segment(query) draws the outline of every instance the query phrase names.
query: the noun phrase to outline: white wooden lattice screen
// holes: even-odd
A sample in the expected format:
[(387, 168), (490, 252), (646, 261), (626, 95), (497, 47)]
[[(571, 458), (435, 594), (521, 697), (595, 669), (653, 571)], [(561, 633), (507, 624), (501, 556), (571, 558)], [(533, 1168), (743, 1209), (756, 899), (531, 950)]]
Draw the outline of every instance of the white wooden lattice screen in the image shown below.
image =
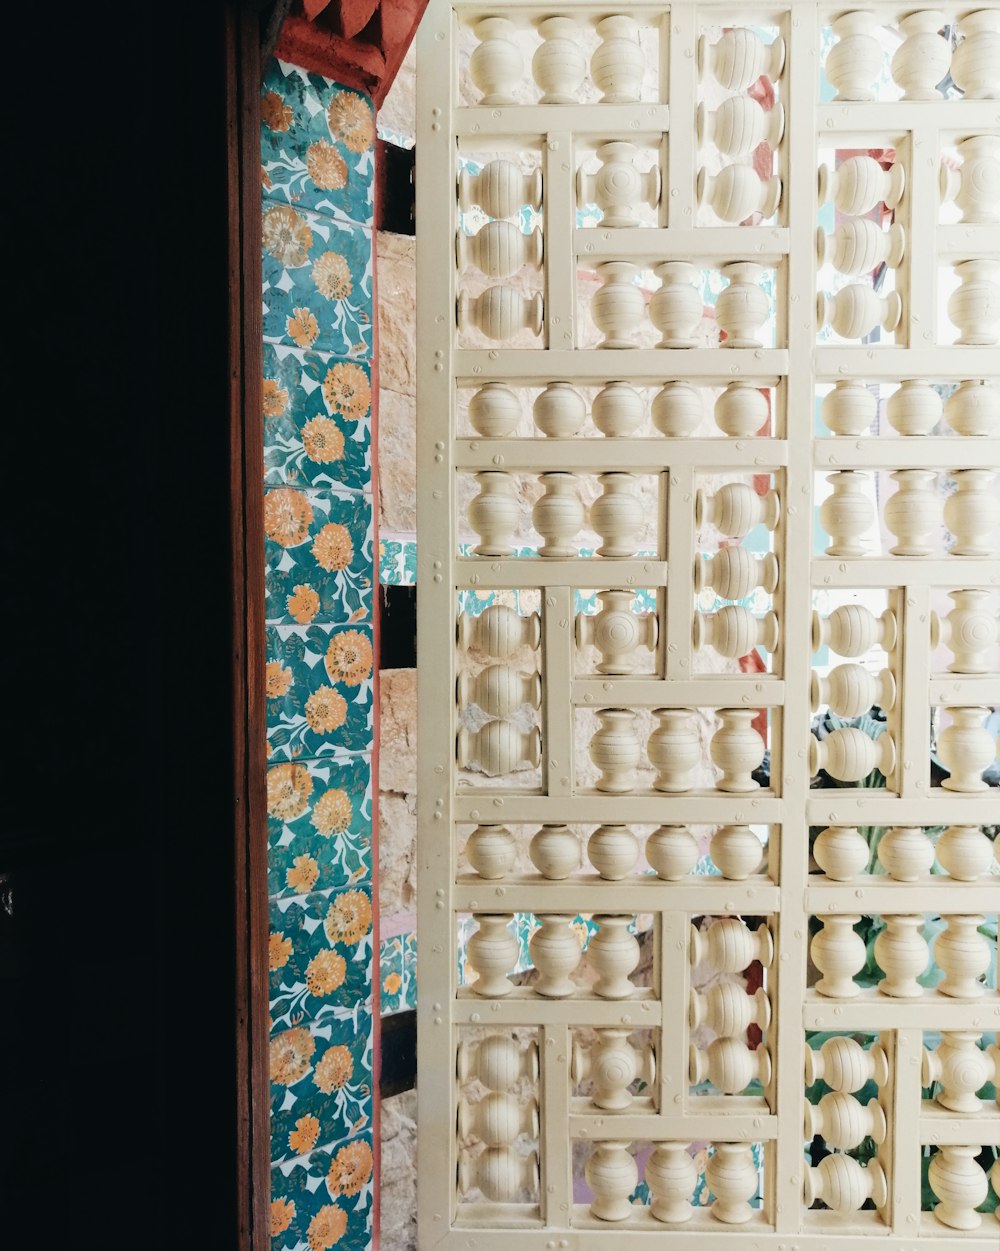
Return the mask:
[[(986, 1176), (1000, 1141), (996, 912), (1000, 887), (988, 837), (1000, 811), (983, 778), (997, 753), (986, 713), (1000, 702), (997, 618), (1000, 434), (1000, 8), (735, 4), (483, 6), (431, 0), (418, 41), (419, 768), (419, 1245), (498, 1251), (732, 1243), (764, 1251), (857, 1248), (883, 1236), (898, 1250), (998, 1247)], [(822, 741), (810, 733), (814, 709), (830, 709)]]

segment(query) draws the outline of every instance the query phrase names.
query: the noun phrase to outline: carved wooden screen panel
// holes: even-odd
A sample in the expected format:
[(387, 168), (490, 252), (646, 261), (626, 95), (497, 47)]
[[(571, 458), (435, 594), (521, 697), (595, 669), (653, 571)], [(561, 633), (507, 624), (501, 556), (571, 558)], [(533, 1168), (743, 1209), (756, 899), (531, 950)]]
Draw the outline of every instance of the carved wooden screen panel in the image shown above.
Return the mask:
[(812, 5), (483, 6), (432, 0), (418, 39), (419, 615), (420, 1244), (487, 1251), (644, 1245), (851, 1248), (883, 1236), (897, 1249), (998, 1246), (1000, 1003), (996, 982), (995, 707), (1000, 701), (997, 613), (1000, 434), (1000, 161), (1000, 8), (917, 11), (889, 3), (854, 12)]

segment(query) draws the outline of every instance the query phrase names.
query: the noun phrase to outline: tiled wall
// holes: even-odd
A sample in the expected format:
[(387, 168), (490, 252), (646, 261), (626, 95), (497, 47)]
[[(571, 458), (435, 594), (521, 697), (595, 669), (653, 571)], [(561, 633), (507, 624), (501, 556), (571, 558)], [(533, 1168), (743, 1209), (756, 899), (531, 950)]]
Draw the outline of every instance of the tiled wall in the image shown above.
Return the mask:
[(271, 1220), (274, 1251), (368, 1248), (373, 1240), (373, 999), (372, 822), (373, 668), (372, 625), (374, 571), (371, 457), (374, 118), (368, 97), (276, 60), (268, 68), (262, 94), (263, 275), (268, 788), (271, 1053)]

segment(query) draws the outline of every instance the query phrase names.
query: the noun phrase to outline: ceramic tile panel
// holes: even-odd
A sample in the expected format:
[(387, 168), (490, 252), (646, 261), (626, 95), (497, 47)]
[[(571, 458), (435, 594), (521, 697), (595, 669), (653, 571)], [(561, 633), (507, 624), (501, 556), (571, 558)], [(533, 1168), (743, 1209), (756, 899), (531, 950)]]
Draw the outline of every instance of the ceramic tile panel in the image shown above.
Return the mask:
[(359, 1251), (371, 1245), (374, 1197), (372, 1136), (369, 1132), (324, 1146), (308, 1154), (284, 1161), (271, 1168), (271, 1251), (325, 1251), (334, 1245), (341, 1251)]
[(416, 956), (417, 944), (415, 932), (410, 931), (381, 940), (380, 946), (379, 972), (381, 988), (380, 1004), (381, 1016), (416, 1009), (416, 977), (417, 973)]

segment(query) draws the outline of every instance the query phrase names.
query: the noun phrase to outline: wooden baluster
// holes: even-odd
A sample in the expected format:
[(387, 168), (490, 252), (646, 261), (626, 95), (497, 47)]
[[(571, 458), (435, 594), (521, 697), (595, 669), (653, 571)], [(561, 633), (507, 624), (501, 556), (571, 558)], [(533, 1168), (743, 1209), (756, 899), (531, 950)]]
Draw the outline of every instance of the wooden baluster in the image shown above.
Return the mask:
[(532, 410), (534, 424), (545, 437), (567, 438), (572, 437), (582, 429), (586, 419), (586, 409), (582, 396), (567, 382), (553, 381), (535, 399)]
[(863, 384), (852, 380), (841, 380), (824, 396), (821, 407), (823, 421), (834, 435), (854, 437), (868, 433), (875, 418), (877, 409), (877, 400), (873, 391)]
[(604, 709), (597, 713), (600, 727), (590, 740), (589, 753), (592, 761), (602, 772), (595, 785), (598, 790), (613, 793), (625, 793), (635, 788), (635, 771), (641, 759), (641, 746), (635, 730), (635, 714), (629, 709)]
[(531, 1042), (524, 1048), (511, 1038), (501, 1035), (492, 1035), (477, 1043), (461, 1043), (458, 1052), (458, 1080), (464, 1084), (476, 1078), (491, 1090), (507, 1091), (519, 1080), (537, 1081), (539, 1073), (538, 1049), (536, 1043)]
[(751, 165), (735, 161), (713, 176), (705, 167), (699, 168), (696, 185), (696, 195), (700, 206), (709, 206), (721, 220), (731, 223), (742, 223), (757, 213), (765, 220), (773, 216), (778, 207), (782, 192), (782, 181), (777, 175), (761, 179)]
[(744, 880), (757, 872), (761, 866), (763, 855), (763, 848), (758, 837), (748, 825), (731, 824), (720, 826), (711, 837), (710, 858), (725, 879), (732, 880)]
[(474, 675), (467, 671), (460, 674), (457, 680), (458, 703), (464, 708), (474, 704), (493, 717), (509, 717), (519, 708), (526, 704), (537, 710), (541, 699), (541, 681), (538, 674), (523, 673), (503, 665), (490, 665)]
[(949, 424), (957, 434), (968, 437), (987, 437), (995, 435), (1000, 427), (1000, 389), (983, 380), (971, 379), (962, 381), (945, 403), (945, 415)]
[(883, 1208), (887, 1201), (887, 1186), (884, 1171), (877, 1160), (872, 1160), (864, 1167), (855, 1159), (844, 1154), (834, 1153), (823, 1158), (816, 1168), (807, 1168), (805, 1172), (804, 1198), (808, 1207), (818, 1200), (837, 1213), (849, 1213), (861, 1209), (865, 1201), (870, 1198), (877, 1209)]
[(883, 55), (882, 48), (873, 33), (878, 24), (874, 14), (868, 11), (853, 11), (842, 14), (833, 21), (832, 29), (837, 38), (827, 55), (824, 67), (827, 79), (836, 90), (835, 101), (871, 101), (876, 99), (874, 86), (882, 68)]
[(948, 1228), (969, 1231), (979, 1228), (983, 1217), (974, 1209), (986, 1200), (988, 1191), (986, 1174), (976, 1160), (981, 1148), (977, 1145), (942, 1145), (931, 1160), (928, 1175), (930, 1188), (939, 1201), (934, 1210), (935, 1218)]
[(578, 555), (578, 547), (573, 541), (583, 526), (585, 513), (577, 488), (576, 474), (558, 471), (539, 475), (539, 480), (544, 492), (535, 504), (532, 513), (532, 521), (535, 528), (542, 536), (543, 542), (538, 549), (538, 555), (547, 558), (571, 558)]
[(931, 616), (931, 645), (933, 649), (942, 644), (951, 650), (953, 658), (947, 669), (952, 672), (972, 674), (990, 672), (990, 654), (1000, 641), (1000, 626), (997, 619), (997, 608), (995, 595), (989, 591), (980, 589), (955, 590), (948, 593), (954, 606), (943, 619), (933, 612)]
[(849, 218), (840, 222), (832, 235), (828, 235), (819, 227), (817, 231), (817, 259), (820, 266), (830, 263), (841, 273), (850, 276), (869, 274), (883, 264), (892, 269), (898, 268), (902, 261), (905, 249), (905, 233), (900, 225), (892, 224), (887, 231), (882, 231), (876, 223), (866, 218)]
[(968, 99), (1000, 99), (1000, 14), (989, 10), (979, 10), (964, 16), (958, 24), (958, 33), (963, 37), (952, 54), (951, 69), (953, 81)]
[(478, 929), (469, 939), (467, 946), (468, 963), (479, 976), (471, 987), (478, 996), (495, 998), (507, 995), (513, 989), (507, 975), (517, 961), (519, 950), (517, 941), (508, 928), (513, 919), (513, 914), (493, 915), (476, 915), (474, 919), (478, 925)]
[(642, 292), (634, 283), (639, 270), (634, 264), (620, 261), (600, 263), (595, 269), (603, 284), (593, 295), (590, 306), (591, 316), (596, 326), (605, 336), (597, 347), (609, 349), (628, 349), (637, 347), (633, 337), (645, 317), (645, 302)]
[(539, 1126), (537, 1105), (533, 1102), (522, 1106), (514, 1096), (493, 1090), (475, 1105), (463, 1100), (459, 1102), (458, 1131), (461, 1138), (477, 1137), (488, 1147), (503, 1147), (512, 1145), (521, 1134), (537, 1138)]
[(541, 875), (548, 880), (563, 880), (571, 875), (581, 866), (582, 858), (580, 840), (567, 825), (551, 823), (543, 825), (534, 835), (529, 845), (529, 858)]
[(638, 1182), (638, 1170), (634, 1159), (627, 1149), (629, 1143), (608, 1141), (595, 1146), (585, 1165), (585, 1180), (593, 1195), (590, 1210), (591, 1214), (601, 1220), (612, 1222), (627, 1220), (632, 1213), (631, 1196)]
[(761, 926), (752, 931), (740, 917), (722, 917), (712, 922), (706, 931), (701, 931), (692, 925), (690, 931), (690, 958), (692, 968), (707, 960), (718, 973), (738, 973), (744, 971), (755, 959), (768, 968), (773, 958), (773, 939), (767, 926)]
[(860, 1090), (868, 1081), (875, 1081), (878, 1086), (883, 1086), (889, 1081), (888, 1057), (881, 1044), (875, 1043), (867, 1050), (855, 1039), (848, 1037), (833, 1037), (825, 1041), (819, 1049), (807, 1048), (805, 1058), (805, 1083), (809, 1086), (822, 1079), (835, 1091), (850, 1093)]
[(603, 879), (615, 881), (625, 879), (634, 868), (639, 858), (639, 843), (634, 833), (626, 825), (608, 824), (599, 826), (590, 836), (587, 846), (587, 855), (592, 865)]
[(721, 771), (721, 776), (715, 781), (716, 788), (721, 791), (739, 793), (757, 790), (761, 784), (752, 777), (752, 772), (759, 767), (763, 760), (766, 748), (763, 738), (753, 727), (752, 723), (757, 714), (754, 709), (720, 709), (718, 714), (722, 724), (710, 741), (710, 755), (713, 762)]
[(960, 331), (956, 344), (992, 346), (998, 343), (997, 327), (1000, 320), (1000, 269), (997, 262), (989, 259), (978, 258), (960, 262), (953, 267), (962, 284), (948, 298), (947, 311), (949, 319)]
[(571, 927), (573, 914), (548, 914), (538, 916), (540, 927), (532, 935), (529, 941), (529, 950), (532, 961), (539, 975), (532, 987), (537, 993), (547, 998), (563, 998), (573, 994), (577, 987), (571, 976), (581, 963), (581, 948), (576, 934)]
[(537, 767), (540, 761), (540, 734), (537, 726), (523, 733), (509, 722), (496, 720), (488, 723), (479, 730), (472, 732), (462, 728), (458, 734), (458, 748), (457, 755), (459, 767), (466, 768), (474, 762), (488, 776), (504, 775), (526, 766)]
[(930, 959), (928, 945), (922, 934), (923, 916), (919, 914), (901, 914), (886, 917), (886, 927), (876, 937), (874, 948), (875, 959), (886, 975), (878, 984), (879, 992), (894, 998), (919, 998), (924, 992), (917, 979), (926, 972)]
[(713, 412), (715, 423), (725, 435), (735, 438), (754, 438), (768, 422), (770, 408), (767, 398), (762, 391), (750, 382), (731, 382), (716, 400)]
[(741, 261), (722, 266), (720, 271), (730, 284), (720, 292), (716, 301), (716, 318), (721, 330), (727, 335), (721, 346), (729, 348), (763, 348), (763, 342), (758, 336), (759, 330), (766, 323), (770, 310), (770, 300), (758, 284), (764, 268), (754, 262)]
[(934, 846), (920, 827), (894, 826), (888, 830), (879, 842), (877, 854), (878, 860), (890, 877), (897, 881), (910, 883), (923, 880), (930, 874), (934, 860)]
[(938, 840), (935, 851), (939, 863), (951, 877), (959, 881), (975, 881), (988, 873), (992, 859), (993, 849), (991, 842), (981, 831), (978, 826), (966, 825), (952, 825), (945, 830)]
[(751, 485), (744, 483), (727, 483), (711, 496), (701, 489), (696, 492), (695, 507), (695, 525), (700, 528), (706, 524), (713, 525), (724, 535), (734, 538), (744, 538), (756, 524), (763, 524), (769, 530), (774, 530), (778, 522), (780, 510), (778, 494), (772, 489), (763, 495), (758, 495)]
[(693, 769), (700, 763), (702, 754), (698, 735), (691, 721), (692, 709), (654, 709), (657, 726), (648, 739), (647, 752), (650, 762), (657, 771), (653, 785), (656, 790), (672, 793), (691, 789)]
[(610, 381), (594, 398), (591, 411), (591, 418), (595, 427), (607, 437), (626, 437), (634, 433), (643, 422), (645, 414), (643, 396), (633, 387), (624, 381)]
[(895, 744), (891, 735), (885, 731), (874, 741), (863, 731), (855, 727), (845, 727), (834, 730), (822, 741), (811, 737), (808, 745), (810, 773), (814, 776), (822, 769), (838, 781), (859, 782), (876, 768), (887, 777), (893, 772), (896, 760)]
[(698, 272), (691, 263), (671, 260), (656, 267), (656, 273), (663, 285), (651, 296), (649, 311), (652, 323), (661, 333), (659, 348), (688, 348), (696, 346), (695, 332), (703, 314), (703, 301), (701, 292), (696, 285)]
[(774, 81), (779, 78), (784, 67), (785, 47), (783, 39), (779, 36), (770, 44), (765, 44), (755, 32), (746, 27), (731, 27), (725, 31), (716, 43), (709, 43), (705, 36), (700, 36), (698, 44), (698, 73), (703, 76), (708, 70), (724, 90), (742, 93), (764, 75)]
[(757, 1172), (750, 1146), (738, 1143), (716, 1143), (706, 1168), (706, 1182), (711, 1192), (716, 1196), (711, 1208), (712, 1215), (725, 1224), (741, 1224), (751, 1219), (753, 1212), (749, 1202), (756, 1194), (758, 1182)]
[(484, 224), (474, 236), (460, 232), (456, 237), (457, 262), (460, 269), (473, 265), (490, 278), (506, 278), (514, 274), (527, 264), (536, 270), (541, 266), (543, 245), (541, 232), (536, 228), (527, 236), (512, 221), (494, 220)]
[(922, 1054), (921, 1085), (927, 1088), (936, 1081), (942, 1086), (935, 1096), (935, 1102), (948, 1110), (960, 1113), (978, 1113), (982, 1106), (975, 1093), (985, 1085), (1000, 1077), (994, 1057), (977, 1046), (982, 1036), (978, 1031), (943, 1031), (940, 1045), (934, 1050), (924, 1050)]
[(628, 1087), (638, 1079), (651, 1086), (655, 1076), (655, 1060), (651, 1047), (634, 1048), (628, 1041), (630, 1030), (624, 1029), (598, 1029), (596, 1042), (588, 1049), (578, 1043), (574, 1046), (572, 1079), (575, 1084), (588, 1079), (593, 1079), (594, 1087), (591, 1099), (595, 1106), (608, 1111), (623, 1111), (630, 1107), (633, 1097)]
[(883, 1143), (888, 1129), (885, 1114), (876, 1098), (864, 1105), (850, 1093), (832, 1092), (822, 1097), (817, 1105), (806, 1104), (804, 1132), (807, 1139), (817, 1135), (823, 1138), (827, 1146), (833, 1149), (849, 1151), (859, 1146), (866, 1136), (871, 1136), (877, 1145)]
[(997, 742), (983, 725), (989, 710), (984, 705), (959, 708), (949, 706), (946, 710), (952, 721), (938, 736), (937, 755), (951, 774), (941, 782), (942, 788), (958, 792), (971, 793), (987, 790), (987, 784), (981, 773), (991, 765), (997, 754)]
[(937, 474), (932, 470), (909, 469), (895, 471), (890, 475), (898, 486), (898, 491), (885, 502), (884, 519), (887, 528), (897, 537), (897, 543), (890, 547), (890, 554), (913, 557), (930, 555), (934, 549), (927, 539), (941, 523), (942, 507), (936, 492)]
[(689, 1079), (692, 1084), (698, 1084), (707, 1080), (724, 1095), (741, 1095), (755, 1078), (765, 1087), (770, 1082), (771, 1072), (770, 1057), (766, 1047), (760, 1046), (752, 1051), (743, 1040), (733, 1038), (714, 1039), (703, 1052), (692, 1045), (689, 1049)]
[(486, 337), (496, 341), (507, 340), (523, 329), (537, 336), (541, 333), (543, 318), (543, 301), (540, 293), (523, 295), (511, 286), (492, 286), (473, 298), (463, 291), (458, 300), (458, 326), (461, 331), (466, 332), (475, 326)]
[(836, 334), (845, 339), (864, 339), (879, 327), (892, 333), (899, 324), (902, 313), (902, 300), (897, 292), (891, 291), (884, 297), (880, 297), (873, 288), (862, 283), (852, 283), (842, 288), (833, 295), (821, 293), (817, 297), (817, 318), (820, 328), (830, 326)]
[(869, 844), (856, 827), (828, 827), (817, 836), (813, 849), (814, 858), (826, 876), (835, 881), (851, 881), (865, 872), (869, 859)]
[(953, 556), (991, 557), (995, 551), (995, 537), (1000, 525), (1000, 501), (992, 490), (995, 473), (984, 469), (955, 469), (950, 474), (958, 489), (945, 500), (943, 519), (955, 540), (949, 552)]
[(777, 100), (767, 112), (757, 101), (747, 95), (732, 95), (723, 100), (714, 111), (707, 110), (705, 104), (699, 104), (697, 112), (697, 135), (699, 145), (709, 142), (713, 143), (723, 155), (736, 159), (747, 157), (762, 143), (766, 143), (773, 149), (777, 148), (784, 134), (784, 107)]
[(602, 225), (611, 228), (631, 228), (639, 225), (637, 211), (642, 204), (654, 209), (660, 201), (660, 169), (656, 164), (649, 171), (641, 172), (636, 168), (637, 148), (629, 142), (619, 140), (601, 145), (596, 151), (603, 167), (595, 174), (587, 174), (582, 169), (577, 172), (577, 198), (580, 205), (596, 203), (602, 212)]
[(701, 391), (696, 387), (680, 382), (668, 382), (654, 397), (651, 407), (651, 417), (656, 428), (667, 437), (685, 437), (697, 429), (704, 417), (704, 408)]
[(864, 537), (875, 522), (875, 508), (867, 493), (870, 475), (853, 471), (838, 471), (825, 477), (833, 491), (823, 500), (819, 514), (820, 522), (830, 538), (830, 544), (824, 549), (827, 555), (853, 559), (862, 557), (868, 553), (868, 540)]
[(463, 211), (468, 211), (477, 204), (487, 216), (494, 218), (509, 218), (517, 216), (523, 206), (538, 210), (542, 201), (542, 177), (539, 168), (525, 174), (511, 160), (497, 159), (487, 163), (477, 174), (465, 169), (459, 175), (459, 204)]
[(755, 617), (749, 609), (738, 605), (728, 605), (711, 614), (697, 613), (693, 616), (692, 629), (692, 641), (696, 650), (704, 650), (710, 647), (721, 655), (736, 659), (745, 656), (758, 647), (773, 653), (777, 648), (779, 639), (777, 615), (770, 611), (762, 617)]
[(660, 879), (668, 881), (680, 880), (693, 870), (699, 858), (698, 843), (686, 825), (661, 825), (648, 836), (645, 847), (646, 860)]
[(477, 826), (467, 841), (465, 847), (465, 855), (471, 866), (479, 876), (488, 879), (502, 878), (512, 871), (517, 859), (517, 845), (513, 835), (505, 826)]
[(926, 380), (904, 380), (888, 401), (886, 411), (889, 424), (899, 433), (905, 436), (920, 436), (930, 434), (942, 418), (942, 403), (940, 395)]
[(627, 916), (594, 915), (594, 919), (599, 931), (591, 938), (587, 954), (589, 964), (597, 975), (593, 991), (604, 999), (628, 999), (636, 989), (627, 976), (637, 967), (640, 956), (639, 944), (634, 935), (627, 930), (632, 918)]
[(598, 475), (603, 493), (590, 506), (590, 526), (602, 537), (602, 544), (596, 549), (599, 556), (611, 558), (626, 558), (634, 555), (638, 543), (637, 532), (641, 529), (644, 520), (642, 505), (634, 493), (636, 478), (631, 473), (611, 472)]
[(532, 61), (532, 75), (542, 91), (541, 104), (575, 104), (587, 71), (586, 59), (581, 49), (581, 30), (574, 20), (565, 16), (553, 16), (538, 20), (537, 27), (543, 41), (534, 54)]
[(458, 619), (458, 643), (465, 650), (475, 648), (501, 660), (508, 659), (522, 648), (538, 649), (540, 641), (540, 618), (538, 612), (523, 616), (507, 605), (489, 605), (478, 617), (463, 613)]
[(596, 28), (602, 42), (591, 58), (591, 76), (594, 83), (602, 92), (602, 103), (633, 103), (640, 99), (646, 64), (645, 56), (639, 43), (638, 25), (632, 18), (624, 15), (613, 15), (598, 21)]
[(650, 1212), (656, 1219), (666, 1223), (682, 1223), (690, 1219), (693, 1211), (690, 1201), (698, 1178), (697, 1168), (687, 1146), (682, 1143), (664, 1142), (658, 1144), (649, 1157), (646, 1168), (645, 1179), (651, 1195)]
[(898, 28), (904, 39), (893, 55), (891, 66), (892, 77), (904, 91), (904, 100), (939, 100), (943, 94), (937, 86), (947, 76), (951, 59), (951, 46), (939, 33), (947, 20), (941, 11), (925, 10), (909, 14), (899, 19)]
[(478, 556), (510, 556), (514, 550), (509, 537), (520, 521), (520, 509), (515, 490), (515, 483), (510, 474), (494, 471), (485, 471), (474, 475), (481, 492), (468, 506), (468, 520), (471, 527), (480, 537), (481, 541), (473, 550)]
[(462, 1156), (459, 1169), (459, 1189), (465, 1193), (477, 1186), (481, 1190), (485, 1198), (494, 1202), (510, 1204), (520, 1202), (526, 1197), (525, 1192), (538, 1194), (539, 1172), (537, 1152), (524, 1157), (512, 1146), (487, 1148), (479, 1157)]
[(825, 203), (832, 197), (839, 212), (849, 217), (863, 217), (882, 202), (889, 209), (895, 208), (901, 200), (905, 187), (905, 175), (903, 165), (897, 161), (886, 170), (871, 156), (856, 156), (849, 158), (832, 171), (826, 166), (821, 166), (818, 173), (818, 195), (821, 203)]
[(884, 710), (890, 710), (895, 703), (896, 691), (895, 681), (889, 669), (883, 669), (874, 675), (860, 664), (849, 663), (835, 666), (826, 677), (814, 672), (811, 676), (811, 701), (814, 711), (826, 703), (839, 717), (858, 717), (877, 704)]
[(984, 995), (984, 986), (980, 979), (989, 969), (991, 962), (990, 945), (978, 929), (986, 920), (982, 914), (943, 915), (947, 928), (937, 936), (934, 948), (935, 961), (945, 975), (937, 988), (940, 993), (959, 999), (977, 999)]
[(714, 555), (706, 559), (696, 558), (694, 570), (695, 591), (700, 592), (711, 587), (721, 599), (738, 600), (746, 598), (759, 588), (771, 595), (776, 589), (778, 580), (778, 567), (776, 555), (770, 552), (758, 557), (741, 547), (730, 546), (722, 548)]
[(815, 987), (818, 993), (830, 998), (850, 998), (859, 994), (859, 988), (852, 978), (864, 967), (866, 956), (865, 943), (852, 927), (862, 919), (858, 914), (822, 915), (818, 918), (823, 924), (823, 928), (812, 940), (810, 951), (812, 960), (823, 976)]
[(577, 614), (575, 625), (576, 646), (581, 649), (592, 645), (601, 653), (601, 661), (596, 667), (598, 672), (617, 675), (631, 673), (635, 668), (634, 653), (641, 647), (653, 652), (657, 644), (658, 632), (658, 620), (655, 613), (632, 613), (631, 606), (634, 597), (631, 591), (611, 589), (596, 593), (602, 609), (595, 615)]
[(479, 435), (489, 438), (507, 437), (514, 432), (521, 418), (521, 406), (518, 397), (503, 384), (493, 382), (485, 384), (471, 399), (468, 410), (469, 422)]
[(852, 658), (860, 656), (877, 646), (888, 652), (894, 648), (897, 636), (895, 614), (888, 608), (878, 617), (862, 605), (848, 604), (837, 607), (826, 619), (814, 611), (812, 617), (812, 647), (815, 652), (825, 645), (841, 656)]
[(771, 1019), (770, 1003), (764, 990), (760, 987), (751, 997), (744, 987), (736, 983), (723, 982), (712, 985), (706, 992), (691, 991), (689, 1005), (689, 1024), (693, 1030), (705, 1024), (718, 1037), (743, 1039), (750, 1025), (756, 1025), (762, 1030), (767, 1030)]
[(513, 90), (523, 76), (523, 58), (514, 40), (515, 28), (509, 20), (498, 17), (488, 17), (478, 22), (474, 28), (479, 43), (472, 53), (469, 64), (469, 71), (473, 82), (483, 94), (479, 102), (483, 106), (511, 105), (517, 103)]
[(977, 135), (963, 140), (956, 146), (962, 163), (957, 170), (942, 164), (940, 172), (940, 195), (943, 203), (953, 200), (961, 211), (962, 221), (966, 223), (993, 224), (1000, 222), (1000, 137), (988, 135)]

